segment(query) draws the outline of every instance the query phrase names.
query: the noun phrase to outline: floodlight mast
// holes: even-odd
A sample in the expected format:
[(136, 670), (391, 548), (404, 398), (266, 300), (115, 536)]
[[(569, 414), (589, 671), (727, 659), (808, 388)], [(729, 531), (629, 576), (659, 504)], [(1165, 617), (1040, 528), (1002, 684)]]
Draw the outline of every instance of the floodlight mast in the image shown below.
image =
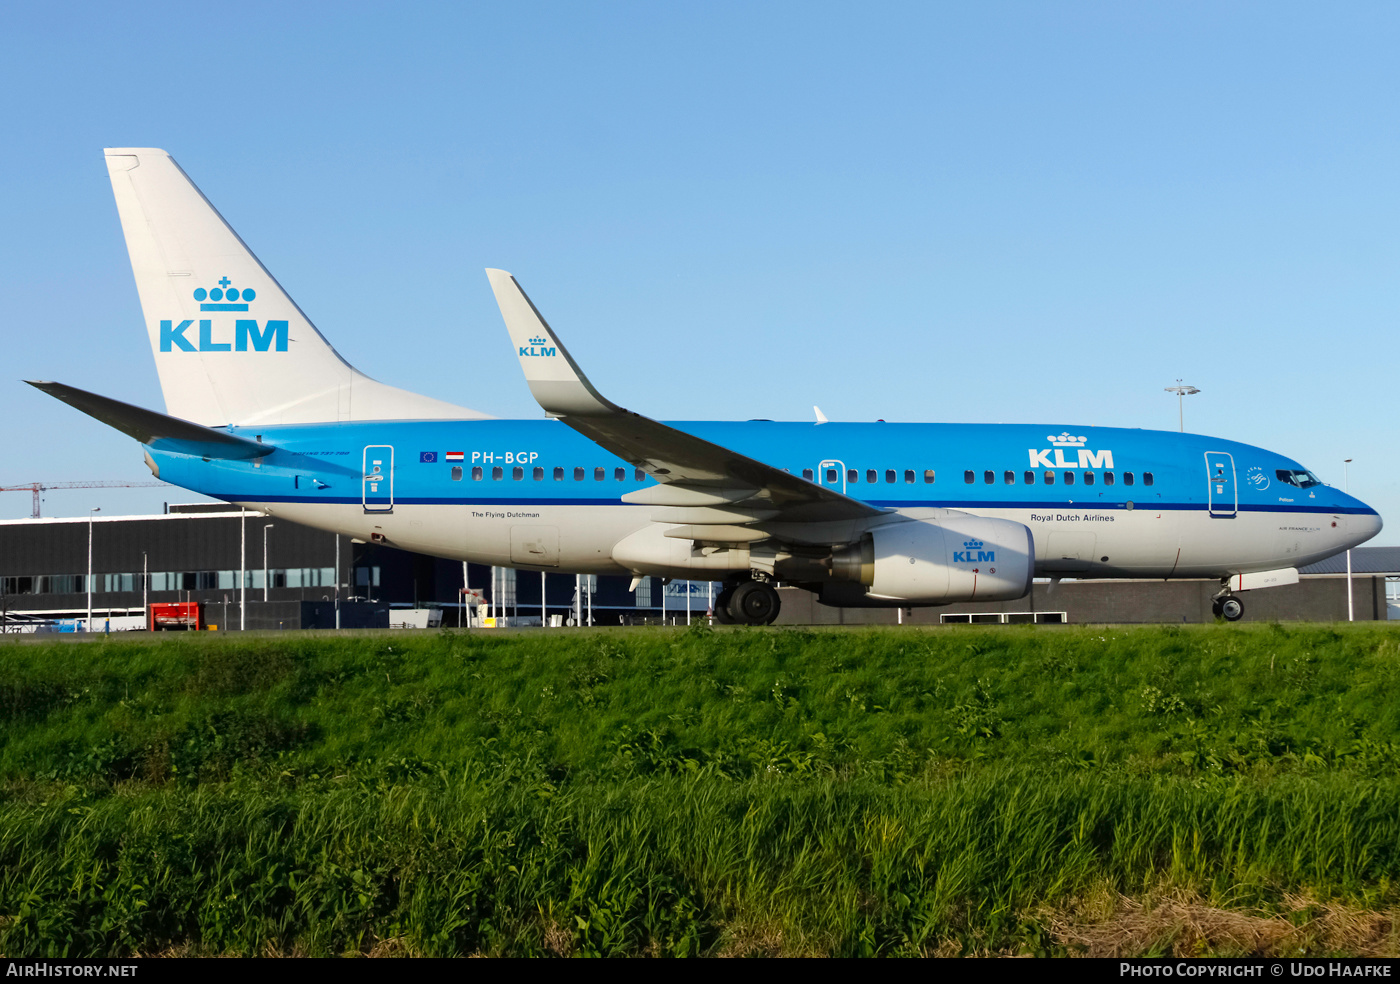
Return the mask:
[(1166, 387), (1164, 391), (1176, 393), (1178, 395), (1179, 407), (1179, 431), (1184, 433), (1184, 419), (1182, 403), (1185, 395), (1192, 395), (1200, 392), (1199, 388), (1189, 385), (1183, 385), (1182, 381), (1179, 377), (1176, 381), (1178, 385)]
[[(1352, 556), (1351, 549), (1347, 548), (1346, 555), (1347, 597), (1348, 609), (1348, 621), (1354, 621), (1354, 605), (1352, 571)], [(1349, 466), (1353, 458), (1344, 459), (1344, 491), (1349, 494)]]
[(86, 577), (87, 613), (84, 629), (87, 633), (92, 631), (93, 558), (93, 520), (96, 512), (101, 511), (101, 507), (94, 507), (89, 510), (88, 527), (87, 573)]

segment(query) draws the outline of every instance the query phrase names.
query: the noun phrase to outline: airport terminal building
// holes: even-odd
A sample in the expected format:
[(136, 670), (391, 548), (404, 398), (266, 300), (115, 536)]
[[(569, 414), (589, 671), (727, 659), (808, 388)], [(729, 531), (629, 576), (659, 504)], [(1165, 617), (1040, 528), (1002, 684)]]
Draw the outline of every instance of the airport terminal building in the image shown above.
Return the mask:
[[(645, 577), (633, 592), (629, 578), (532, 573), (452, 561), (369, 543), (214, 503), (171, 507), (159, 516), (0, 520), (0, 625), (10, 631), (56, 620), (86, 619), (90, 608), (95, 629), (150, 627), (153, 607), (183, 605), (198, 611), (200, 628), (233, 629), (388, 627), (404, 623), (395, 612), (439, 610), (444, 625), (469, 625), (472, 614), (496, 616), (518, 625), (565, 622), (578, 615), (584, 624), (613, 625), (643, 621), (680, 621), (704, 615), (720, 586), (702, 582), (671, 582)], [(906, 609), (843, 609), (821, 606), (807, 591), (783, 588), (780, 624), (943, 624), (954, 622), (1194, 623), (1210, 621), (1216, 581), (1065, 581), (1037, 581), (1030, 596), (1014, 601)], [(1400, 603), (1400, 548), (1362, 547), (1353, 550), (1349, 600), (1344, 554), (1304, 569), (1298, 584), (1244, 593), (1245, 620), (1347, 620), (1349, 611), (1356, 620), (1386, 620)]]
[(590, 607), (596, 624), (619, 624), (624, 618), (658, 616), (665, 599), (659, 579), (647, 579), (632, 593), (628, 579), (529, 573), (445, 560), (350, 538), (214, 503), (170, 506), (164, 515), (0, 521), (0, 616), (12, 627), (36, 620), (85, 619), (90, 605), (96, 630), (112, 619), (123, 628), (143, 624), (153, 605), (199, 605), (201, 626), (223, 629), (327, 628), (340, 627), (388, 627), (399, 610), (439, 609), (446, 625), (466, 624), (478, 599), (486, 601), (482, 611), (528, 624), (553, 615), (565, 622), (578, 606), (586, 622)]

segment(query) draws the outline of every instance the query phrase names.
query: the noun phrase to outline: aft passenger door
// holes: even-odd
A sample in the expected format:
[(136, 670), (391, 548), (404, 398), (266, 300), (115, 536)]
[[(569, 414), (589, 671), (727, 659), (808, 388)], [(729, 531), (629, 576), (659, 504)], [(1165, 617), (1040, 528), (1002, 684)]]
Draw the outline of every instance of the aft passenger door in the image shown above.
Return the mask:
[(1208, 505), (1209, 515), (1214, 518), (1235, 518), (1237, 511), (1237, 490), (1235, 470), (1232, 455), (1222, 452), (1205, 452), (1208, 484)]
[(390, 513), (393, 509), (393, 447), (386, 445), (365, 446), (363, 453), (362, 488), (362, 504), (365, 513)]

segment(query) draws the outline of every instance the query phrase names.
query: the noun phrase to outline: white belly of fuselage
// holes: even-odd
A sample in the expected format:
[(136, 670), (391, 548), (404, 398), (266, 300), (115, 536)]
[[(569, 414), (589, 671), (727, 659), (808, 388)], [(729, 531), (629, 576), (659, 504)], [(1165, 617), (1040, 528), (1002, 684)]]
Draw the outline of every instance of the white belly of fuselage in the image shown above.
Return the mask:
[[(1071, 506), (1060, 509), (964, 509), (969, 513), (1023, 523), (1034, 533), (1038, 575), (1209, 578), (1305, 565), (1343, 550), (1348, 538), (1348, 516), (1311, 513), (1241, 512), (1231, 519), (1212, 517), (1204, 510), (1124, 510), (1076, 509)], [(391, 512), (366, 512), (360, 504), (270, 503), (247, 502), (247, 507), (301, 524), (425, 554), (486, 565), (597, 574), (631, 574), (612, 559), (613, 546), (631, 534), (651, 526), (648, 508), (628, 505), (492, 506), (428, 504), (397, 504)]]

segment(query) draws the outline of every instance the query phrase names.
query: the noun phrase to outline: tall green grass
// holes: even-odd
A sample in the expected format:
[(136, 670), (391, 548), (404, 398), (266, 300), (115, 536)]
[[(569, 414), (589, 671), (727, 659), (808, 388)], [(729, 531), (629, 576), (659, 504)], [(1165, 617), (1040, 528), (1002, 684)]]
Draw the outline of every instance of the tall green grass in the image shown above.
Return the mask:
[(1057, 952), (1045, 913), (1097, 894), (1145, 897), (1176, 889), (1223, 907), (1270, 911), (1296, 895), (1371, 909), (1393, 907), (1400, 835), (1400, 643), (1388, 627), (1219, 627), (1192, 629), (965, 629), (930, 631), (664, 631), (197, 638), (0, 647), (0, 949), (12, 955), (236, 952), (581, 953), (585, 954)]

